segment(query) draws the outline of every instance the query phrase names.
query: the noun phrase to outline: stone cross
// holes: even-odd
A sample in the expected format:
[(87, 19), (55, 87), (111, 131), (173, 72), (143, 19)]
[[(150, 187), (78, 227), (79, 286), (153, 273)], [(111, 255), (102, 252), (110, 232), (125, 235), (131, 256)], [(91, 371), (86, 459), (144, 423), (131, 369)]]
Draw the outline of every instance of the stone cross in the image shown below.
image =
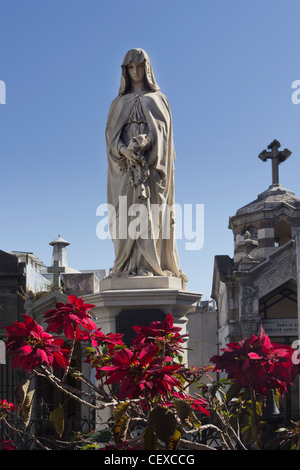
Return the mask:
[(279, 164), (283, 162), (290, 156), (292, 152), (290, 150), (286, 149), (279, 151), (281, 144), (275, 139), (268, 145), (269, 153), (267, 150), (263, 150), (258, 156), (262, 161), (267, 161), (267, 159), (272, 159), (272, 185), (279, 185)]
[(48, 273), (53, 273), (53, 290), (60, 290), (61, 287), (60, 282), (60, 277), (61, 273), (65, 272), (65, 267), (60, 267), (59, 264), (58, 260), (55, 260), (52, 267), (48, 267), (47, 269)]

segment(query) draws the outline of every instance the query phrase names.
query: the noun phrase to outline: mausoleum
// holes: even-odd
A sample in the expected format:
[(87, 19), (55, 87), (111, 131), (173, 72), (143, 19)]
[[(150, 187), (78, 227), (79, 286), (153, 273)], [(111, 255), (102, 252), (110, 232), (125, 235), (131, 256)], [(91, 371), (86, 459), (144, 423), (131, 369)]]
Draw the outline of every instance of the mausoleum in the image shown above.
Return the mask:
[[(283, 162), (291, 153), (288, 149), (279, 152), (280, 143), (274, 140), (269, 146), (270, 152), (264, 151), (258, 156), (263, 160), (272, 158), (272, 184), (253, 201), (238, 210), (235, 215), (229, 218), (229, 225), (234, 237), (234, 254), (233, 259), (227, 255), (215, 256), (212, 292), (212, 297), (217, 302), (218, 316), (218, 342), (220, 349), (232, 341), (236, 341), (258, 333), (261, 325), (272, 341), (292, 345), (298, 336), (297, 283), (297, 239), (300, 227), (300, 199), (291, 191), (279, 184), (278, 171), (279, 163)], [(293, 391), (294, 398), (289, 394), (285, 407), (287, 415), (298, 412), (298, 386), (294, 385)]]

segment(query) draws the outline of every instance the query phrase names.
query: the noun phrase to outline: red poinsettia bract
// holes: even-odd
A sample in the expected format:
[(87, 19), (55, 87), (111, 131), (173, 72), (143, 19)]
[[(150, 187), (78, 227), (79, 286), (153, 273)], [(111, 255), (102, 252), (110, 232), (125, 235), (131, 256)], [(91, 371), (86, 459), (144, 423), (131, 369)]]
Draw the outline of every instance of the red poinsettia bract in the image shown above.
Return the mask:
[(60, 367), (65, 368), (69, 364), (66, 358), (68, 350), (63, 349), (63, 340), (56, 338), (45, 332), (41, 326), (36, 323), (34, 319), (27, 315), (24, 315), (24, 322), (16, 322), (11, 325), (6, 327), (7, 335), (7, 341), (6, 346), (7, 354), (13, 356), (12, 367), (16, 368), (20, 367), (21, 370), (27, 370), (30, 374), (34, 368), (41, 365), (50, 366), (54, 368)]
[(171, 375), (177, 371), (180, 365), (172, 365), (166, 364), (172, 359), (169, 357), (157, 357), (159, 348), (151, 343), (138, 350), (122, 349), (116, 352), (112, 360), (112, 365), (103, 367), (102, 370), (107, 372), (108, 378), (105, 383), (108, 384), (120, 383), (120, 389), (118, 395), (119, 399), (130, 398), (136, 398), (144, 396), (145, 392), (153, 397), (158, 394), (165, 395), (175, 386), (180, 386), (179, 381)]
[(16, 450), (16, 447), (13, 441), (11, 440), (4, 440), (0, 438), (0, 450)]
[(295, 349), (287, 345), (272, 343), (261, 327), (259, 336), (253, 335), (249, 338), (238, 342), (229, 343), (221, 355), (216, 355), (211, 358), (211, 362), (216, 363), (214, 371), (226, 371), (228, 377), (238, 383), (243, 387), (253, 387), (256, 392), (266, 396), (270, 389), (278, 389), (281, 394), (287, 391), (287, 385), (292, 383), (299, 371), (291, 359)]
[(75, 334), (75, 339), (78, 340), (81, 334), (79, 326), (87, 330), (97, 330), (97, 325), (92, 320), (90, 315), (87, 312), (96, 305), (85, 304), (82, 299), (70, 294), (68, 298), (69, 302), (65, 304), (61, 303), (57, 303), (56, 308), (45, 312), (46, 321), (48, 324), (46, 331), (54, 333), (52, 332), (64, 333), (67, 338), (73, 340)]
[(116, 346), (125, 346), (122, 340), (123, 334), (116, 333), (112, 333), (104, 334), (99, 327), (96, 331), (87, 331), (81, 332), (80, 336), (79, 341), (90, 341), (93, 347), (96, 348), (100, 346), (106, 345), (108, 348), (108, 352), (112, 352)]
[[(195, 398), (187, 394), (183, 391), (178, 392), (174, 391), (173, 390), (172, 396), (173, 394), (174, 399), (179, 401), (183, 401), (188, 404), (194, 409), (197, 411), (201, 412), (206, 415), (210, 415), (210, 413), (207, 409), (208, 403), (202, 398)], [(173, 406), (173, 402), (171, 402), (164, 404), (166, 405)]]
[(175, 355), (182, 349), (182, 345), (186, 338), (185, 336), (179, 334), (181, 327), (175, 327), (172, 315), (169, 313), (166, 318), (162, 321), (156, 321), (151, 323), (150, 326), (143, 326), (137, 325), (133, 327), (133, 328), (137, 334), (133, 341), (133, 345), (136, 347), (141, 347), (146, 344), (153, 343), (159, 346), (163, 350), (165, 354), (170, 354)]
[(3, 414), (5, 414), (16, 409), (16, 407), (13, 403), (9, 403), (6, 398), (2, 400), (0, 400), (0, 415)]
[(122, 340), (123, 335), (118, 333), (112, 333), (104, 334), (100, 328), (96, 331), (86, 331), (82, 332), (80, 337), (80, 341), (90, 341), (91, 345), (93, 346), (94, 350), (89, 349), (90, 353), (88, 354), (85, 362), (89, 363), (96, 371), (96, 379), (98, 380), (105, 376), (105, 373), (102, 369), (103, 367), (111, 364), (111, 360), (116, 350), (126, 347)]

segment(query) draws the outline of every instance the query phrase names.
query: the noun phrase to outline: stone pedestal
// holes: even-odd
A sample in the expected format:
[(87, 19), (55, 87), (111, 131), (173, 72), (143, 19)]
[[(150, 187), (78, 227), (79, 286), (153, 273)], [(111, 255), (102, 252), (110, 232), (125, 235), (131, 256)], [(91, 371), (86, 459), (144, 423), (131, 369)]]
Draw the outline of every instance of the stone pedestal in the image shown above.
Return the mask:
[[(169, 277), (143, 277), (113, 278), (106, 278), (101, 281), (99, 293), (85, 296), (84, 301), (95, 305), (92, 311), (96, 318), (95, 321), (104, 333), (115, 332), (124, 333), (124, 342), (129, 345), (135, 333), (132, 326), (137, 325), (149, 326), (152, 321), (162, 321), (171, 312), (175, 325), (181, 328), (181, 333), (185, 334), (187, 330), (188, 314), (193, 313), (200, 301), (202, 294), (187, 291), (182, 289), (182, 283), (181, 279)], [(187, 364), (187, 356), (186, 354), (183, 361)]]
[(120, 277), (110, 278), (108, 277), (101, 280), (100, 285), (100, 292), (111, 290), (113, 291), (120, 290), (160, 289), (173, 289), (182, 290), (183, 286), (182, 279), (175, 277), (153, 276), (133, 276), (131, 277)]

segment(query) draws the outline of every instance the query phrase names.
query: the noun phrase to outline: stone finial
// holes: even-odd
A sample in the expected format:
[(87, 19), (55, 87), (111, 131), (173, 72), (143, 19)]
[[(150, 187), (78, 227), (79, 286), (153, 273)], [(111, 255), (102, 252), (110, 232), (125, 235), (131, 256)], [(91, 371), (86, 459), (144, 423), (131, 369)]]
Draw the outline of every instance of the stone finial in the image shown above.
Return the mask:
[(49, 243), (53, 247), (52, 262), (52, 266), (54, 266), (54, 262), (58, 260), (58, 265), (61, 266), (67, 267), (68, 265), (67, 261), (66, 246), (70, 245), (70, 243), (63, 239), (58, 234), (58, 238), (53, 241)]

